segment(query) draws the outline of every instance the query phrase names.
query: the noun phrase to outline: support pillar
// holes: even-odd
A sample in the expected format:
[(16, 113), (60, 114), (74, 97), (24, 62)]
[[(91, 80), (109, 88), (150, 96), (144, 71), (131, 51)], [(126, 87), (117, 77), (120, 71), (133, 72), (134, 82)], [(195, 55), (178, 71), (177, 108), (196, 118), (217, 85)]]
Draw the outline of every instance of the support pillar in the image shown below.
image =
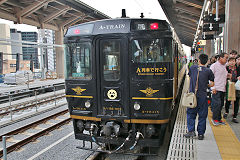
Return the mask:
[(226, 0), (225, 5), (225, 20), (224, 39), (224, 52), (230, 53), (229, 52), (232, 50), (236, 50), (240, 55), (240, 16), (239, 12), (240, 4), (240, 0)]
[[(64, 48), (62, 47), (56, 47), (56, 70), (58, 78), (64, 78)], [(58, 45), (63, 45), (63, 30), (62, 27), (59, 31), (55, 31), (55, 39), (56, 39), (55, 43)]]
[(212, 49), (211, 44), (212, 46), (211, 40), (206, 40), (206, 44), (204, 48), (205, 51), (203, 52), (208, 55), (209, 59), (212, 55), (211, 47)]

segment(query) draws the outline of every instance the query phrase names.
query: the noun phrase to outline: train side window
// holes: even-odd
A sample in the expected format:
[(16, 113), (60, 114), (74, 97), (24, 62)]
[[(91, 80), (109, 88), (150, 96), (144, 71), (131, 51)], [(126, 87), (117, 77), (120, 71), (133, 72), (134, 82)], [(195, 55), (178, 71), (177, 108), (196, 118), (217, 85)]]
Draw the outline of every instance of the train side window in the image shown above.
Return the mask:
[(131, 42), (132, 54), (132, 59), (134, 63), (144, 63), (167, 62), (171, 62), (172, 60), (171, 39), (140, 39), (138, 40), (134, 40)]
[(92, 79), (92, 59), (91, 46), (90, 42), (81, 42), (79, 43), (75, 43), (67, 44), (67, 46), (65, 50), (67, 67), (66, 70), (66, 77), (70, 79), (84, 79), (88, 80)]
[(114, 40), (110, 39), (112, 40), (104, 40), (102, 43), (102, 48), (101, 50), (103, 54), (103, 67), (104, 73), (103, 71), (104, 77), (104, 79), (108, 81), (115, 81), (120, 79), (120, 40)]

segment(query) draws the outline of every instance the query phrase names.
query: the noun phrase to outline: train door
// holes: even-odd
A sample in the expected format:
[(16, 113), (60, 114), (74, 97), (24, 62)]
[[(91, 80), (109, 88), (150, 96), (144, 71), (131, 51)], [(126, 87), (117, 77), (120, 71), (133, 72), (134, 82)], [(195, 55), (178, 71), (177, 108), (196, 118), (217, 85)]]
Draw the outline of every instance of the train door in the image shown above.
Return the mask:
[(97, 75), (98, 79), (98, 107), (98, 111), (97, 115), (100, 117), (107, 117), (111, 118), (124, 117), (129, 115), (128, 110), (128, 97), (129, 93), (127, 85), (128, 84), (127, 77), (128, 77), (127, 68), (128, 64), (127, 63), (127, 39), (124, 37), (118, 37), (110, 38), (112, 37), (104, 38), (97, 39), (97, 55), (98, 71)]

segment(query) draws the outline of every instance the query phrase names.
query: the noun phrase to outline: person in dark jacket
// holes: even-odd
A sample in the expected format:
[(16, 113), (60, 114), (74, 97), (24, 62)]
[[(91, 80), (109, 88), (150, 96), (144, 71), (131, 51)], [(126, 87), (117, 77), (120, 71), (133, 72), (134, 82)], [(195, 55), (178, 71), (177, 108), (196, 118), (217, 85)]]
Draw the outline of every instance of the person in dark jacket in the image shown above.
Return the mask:
[[(236, 59), (232, 57), (231, 56), (228, 60), (228, 66), (226, 67), (228, 72), (229, 73), (231, 74), (230, 78), (227, 79), (230, 80), (233, 82), (237, 82), (238, 78), (240, 75), (240, 67), (237, 67), (236, 64)], [(239, 103), (240, 97), (236, 96), (236, 101), (234, 101), (234, 112), (232, 122), (237, 123), (239, 123), (236, 118), (237, 118), (239, 107)], [(229, 111), (229, 108), (231, 101), (228, 101), (226, 98), (225, 109), (225, 114), (222, 116), (226, 119), (228, 115)]]
[[(190, 68), (189, 72), (190, 80), (190, 85), (189, 92), (195, 92), (195, 90), (197, 78), (198, 71), (199, 71), (198, 84), (198, 88), (196, 96), (197, 98), (197, 106), (194, 108), (187, 108), (187, 123), (188, 133), (184, 134), (185, 137), (188, 138), (196, 136), (195, 131), (195, 122), (197, 114), (198, 116), (198, 124), (197, 128), (198, 134), (198, 138), (199, 140), (203, 140), (206, 129), (206, 121), (208, 113), (207, 90), (206, 92), (208, 86), (211, 87), (214, 85), (214, 75), (212, 71), (209, 68), (205, 67), (205, 63), (206, 64), (208, 60), (208, 56), (205, 54), (201, 54), (199, 57), (198, 65), (194, 65)], [(208, 85), (210, 80), (210, 85)]]
[(211, 65), (216, 62), (216, 60), (215, 56), (213, 56), (210, 58), (209, 64), (207, 66), (209, 69)]

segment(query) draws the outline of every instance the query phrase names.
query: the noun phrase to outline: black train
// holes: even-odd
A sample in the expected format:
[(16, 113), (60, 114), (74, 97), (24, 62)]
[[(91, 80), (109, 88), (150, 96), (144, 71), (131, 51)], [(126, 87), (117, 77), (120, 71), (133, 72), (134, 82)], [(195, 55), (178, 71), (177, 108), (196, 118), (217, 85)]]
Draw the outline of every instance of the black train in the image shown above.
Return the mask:
[(123, 18), (121, 19), (114, 19), (95, 21), (74, 26), (68, 29), (64, 39), (65, 46), (66, 66), (66, 96), (71, 117), (73, 120), (74, 131), (76, 139), (94, 142), (108, 150), (115, 152), (125, 150), (132, 150), (135, 146), (148, 147), (159, 147), (162, 143), (165, 132), (178, 92), (181, 83), (185, 73), (185, 56), (183, 52), (182, 47), (176, 35), (166, 21), (153, 19), (137, 19)]

